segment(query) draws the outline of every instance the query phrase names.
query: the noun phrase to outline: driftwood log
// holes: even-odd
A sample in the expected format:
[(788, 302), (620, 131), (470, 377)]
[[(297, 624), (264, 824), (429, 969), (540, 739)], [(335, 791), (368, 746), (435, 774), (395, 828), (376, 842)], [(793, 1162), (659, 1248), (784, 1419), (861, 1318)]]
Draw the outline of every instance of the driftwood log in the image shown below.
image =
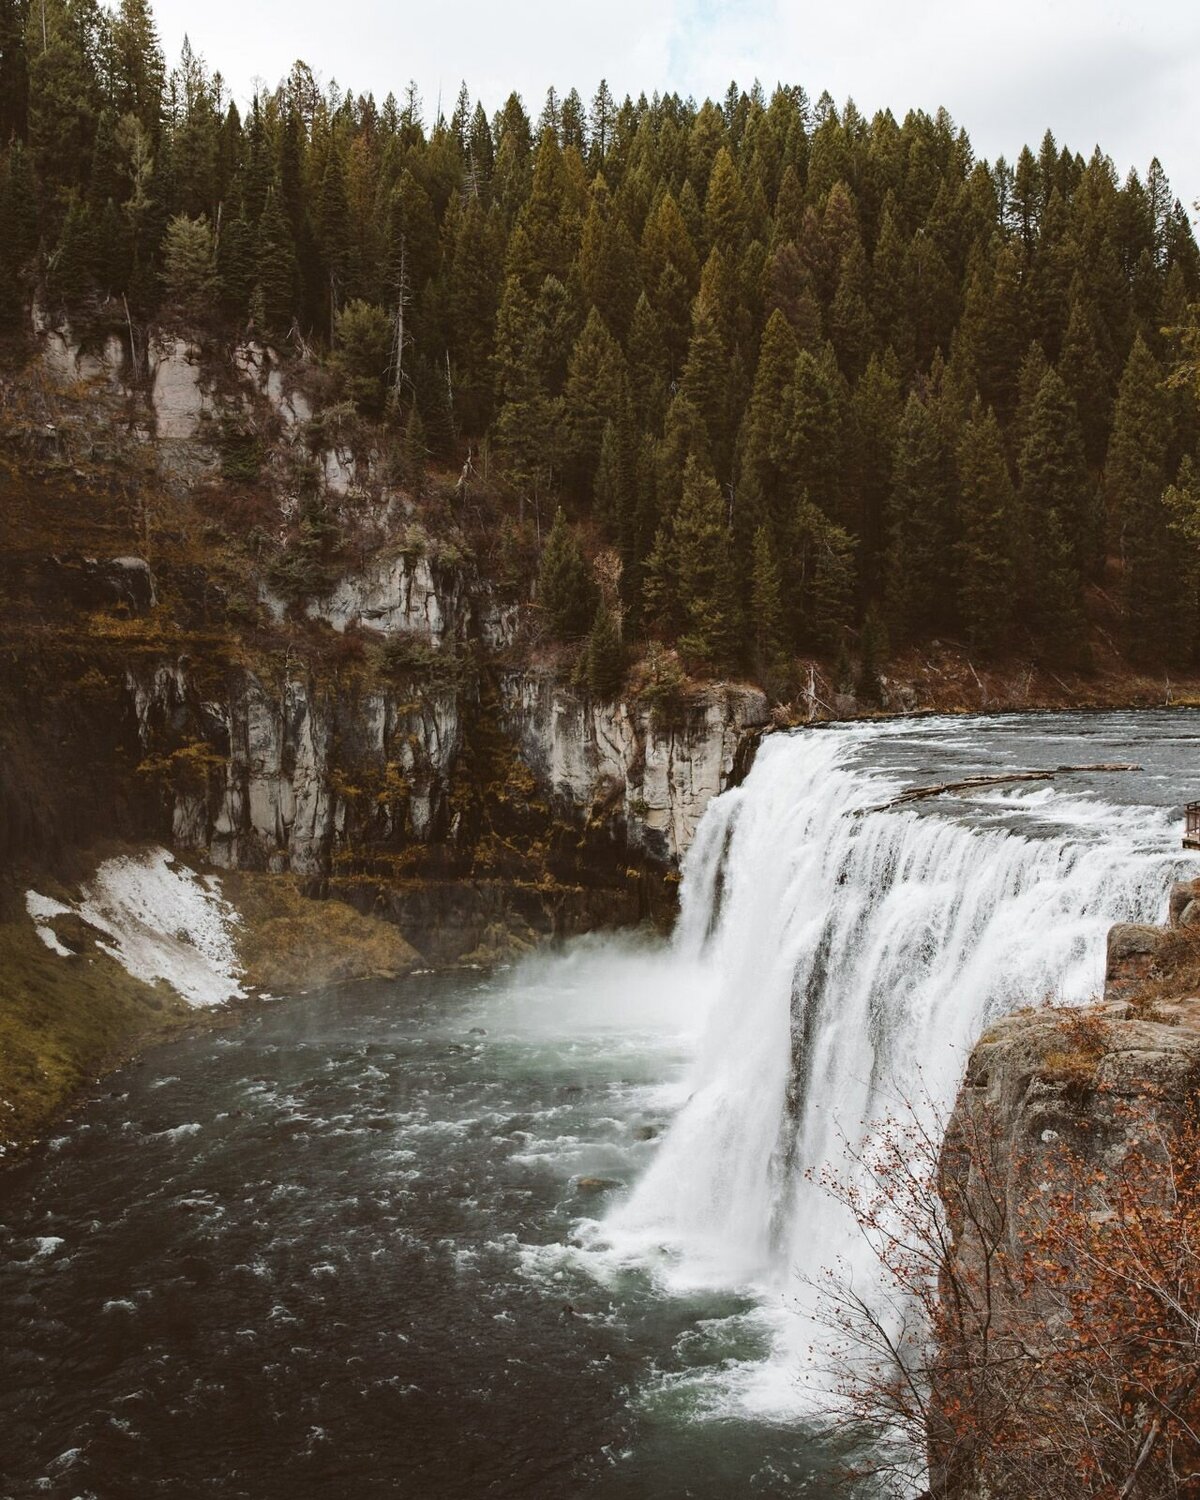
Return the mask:
[(1130, 772), (1142, 771), (1142, 766), (1123, 763), (1099, 763), (1084, 765), (1061, 765), (1053, 768), (974, 776), (956, 781), (909, 789), (886, 803), (855, 810), (855, 816), (888, 810), (940, 795), (1011, 783), (1048, 781), (1065, 774)]

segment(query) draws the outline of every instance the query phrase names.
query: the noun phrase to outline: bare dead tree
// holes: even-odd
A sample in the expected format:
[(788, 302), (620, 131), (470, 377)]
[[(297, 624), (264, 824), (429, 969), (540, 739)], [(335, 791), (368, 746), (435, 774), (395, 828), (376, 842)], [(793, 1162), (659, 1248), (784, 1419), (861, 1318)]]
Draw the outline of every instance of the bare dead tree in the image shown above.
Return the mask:
[(404, 378), (404, 353), (409, 340), (405, 330), (406, 313), (410, 300), (410, 290), (408, 281), (406, 236), (400, 236), (400, 257), (394, 286), (395, 304), (393, 319), (393, 339), (391, 365), (392, 369), (392, 389), (398, 396), (402, 390)]

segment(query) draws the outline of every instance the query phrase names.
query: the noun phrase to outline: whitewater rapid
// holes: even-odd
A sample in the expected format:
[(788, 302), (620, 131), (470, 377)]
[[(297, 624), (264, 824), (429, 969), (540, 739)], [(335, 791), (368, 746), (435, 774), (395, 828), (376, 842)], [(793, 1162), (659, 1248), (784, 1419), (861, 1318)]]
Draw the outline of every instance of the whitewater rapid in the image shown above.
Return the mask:
[[(978, 791), (967, 807), (871, 810), (921, 777), (881, 770), (874, 752), (902, 727), (867, 726), (768, 738), (746, 783), (712, 802), (686, 861), (672, 952), (704, 1020), (694, 1060), (682, 1087), (683, 1103), (643, 1176), (600, 1226), (596, 1242), (607, 1251), (648, 1263), (667, 1286), (752, 1286), (779, 1315), (777, 1360), (742, 1392), (753, 1405), (789, 1404), (801, 1388), (820, 1317), (811, 1290), (834, 1264), (862, 1290), (876, 1274), (869, 1252), (846, 1213), (808, 1174), (827, 1168), (850, 1174), (849, 1154), (882, 1121), (914, 1109), (929, 1121), (949, 1110), (972, 1045), (991, 1019), (1018, 1006), (1083, 1002), (1101, 990), (1106, 931), (1116, 920), (1158, 920), (1179, 861), (1178, 826), (1169, 808), (1113, 802), (1077, 779)], [(1026, 764), (1055, 764), (1060, 757), (1030, 741)]]

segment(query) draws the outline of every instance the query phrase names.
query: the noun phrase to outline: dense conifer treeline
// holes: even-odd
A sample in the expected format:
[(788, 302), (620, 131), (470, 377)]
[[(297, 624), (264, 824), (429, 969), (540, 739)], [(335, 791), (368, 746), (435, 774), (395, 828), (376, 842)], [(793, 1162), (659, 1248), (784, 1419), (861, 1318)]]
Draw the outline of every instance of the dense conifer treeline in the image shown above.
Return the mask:
[(413, 444), (449, 461), (486, 441), (490, 473), (549, 528), (543, 591), (552, 625), (567, 638), (595, 629), (596, 675), (611, 678), (619, 624), (580, 564), (578, 525), (619, 554), (625, 629), (674, 640), (697, 662), (769, 672), (799, 651), (839, 656), (854, 637), (866, 692), (888, 647), (949, 633), (983, 656), (1033, 650), (1049, 661), (1086, 665), (1088, 593), (1102, 588), (1119, 604), (1126, 648), (1145, 660), (1192, 660), (1200, 633), (1200, 500), (1195, 389), (1169, 380), (1200, 295), (1200, 253), (1158, 163), (1122, 183), (1099, 150), (1086, 160), (1046, 138), (1011, 164), (981, 162), (946, 113), (865, 116), (794, 87), (729, 91), (722, 102), (550, 94), (535, 119), (514, 94), (491, 119), (463, 88), (451, 114), (427, 124), (413, 86), (400, 101), (320, 89), (303, 63), (241, 116), (222, 82), (189, 50), (168, 74), (146, 0), (122, 0), (112, 13), (90, 0), (0, 0), (0, 312), (14, 323), (32, 292), (78, 320), (122, 295), (142, 319), (166, 309), (324, 348), (363, 415), (405, 427)]

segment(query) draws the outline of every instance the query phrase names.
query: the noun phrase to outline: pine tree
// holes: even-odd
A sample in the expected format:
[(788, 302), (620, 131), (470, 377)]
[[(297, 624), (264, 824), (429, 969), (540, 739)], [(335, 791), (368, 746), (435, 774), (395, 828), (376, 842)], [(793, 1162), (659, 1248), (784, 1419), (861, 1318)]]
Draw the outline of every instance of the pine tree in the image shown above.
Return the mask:
[(601, 175), (592, 185), (588, 214), (583, 227), (578, 260), (579, 277), (585, 300), (597, 309), (608, 326), (618, 338), (625, 334), (640, 294), (636, 246), (623, 220), (613, 211), (607, 185)]
[(1044, 375), (1031, 411), (1020, 459), (1021, 484), (1041, 510), (1054, 509), (1063, 538), (1070, 548), (1074, 565), (1081, 579), (1096, 568), (1102, 554), (1103, 538), (1093, 482), (1088, 474), (1081, 433), (1075, 408), (1059, 375), (1052, 367)]
[(594, 488), (594, 513), (598, 522), (610, 534), (618, 537), (632, 502), (628, 456), (624, 451), (617, 423), (611, 420), (606, 423), (602, 437)]
[(448, 304), (452, 322), (451, 351), (455, 368), (455, 405), (460, 429), (475, 436), (485, 432), (492, 414), (494, 338), (499, 291), (496, 279), (499, 265), (499, 229), (476, 199), (467, 202), (459, 218), (452, 249), (448, 281)]
[(255, 285), (255, 254), (254, 237), (244, 217), (239, 214), (227, 219), (223, 224), (216, 255), (219, 294), (222, 307), (233, 317), (244, 320), (247, 314)]
[(795, 479), (791, 461), (789, 420), (792, 384), (798, 353), (795, 337), (783, 312), (777, 308), (771, 315), (764, 332), (752, 393), (739, 431), (735, 526), (746, 543), (760, 525), (773, 520), (777, 534), (790, 512), (789, 499)]
[(22, 269), (29, 261), (37, 247), (39, 222), (39, 193), (30, 156), (19, 139), (14, 139), (9, 149), (5, 172), (0, 180), (0, 261), (14, 270)]
[(377, 416), (382, 412), (393, 339), (392, 317), (382, 308), (354, 298), (336, 316), (334, 362), (343, 375), (348, 396), (363, 414)]
[(693, 312), (693, 330), (680, 384), (681, 392), (699, 414), (707, 429), (711, 454), (718, 480), (729, 480), (732, 459), (729, 426), (730, 363), (727, 350), (707, 302), (700, 296), (696, 301)]
[(1027, 344), (1026, 332), (1028, 321), (1024, 306), (1024, 295), (1017, 260), (1011, 248), (1004, 246), (996, 257), (991, 286), (985, 312), (981, 357), (978, 369), (980, 389), (986, 403), (992, 407), (1001, 421), (1008, 421), (1015, 410), (1018, 398), (1018, 379), (1021, 361)]
[(855, 690), (856, 695), (869, 705), (880, 706), (883, 700), (883, 685), (881, 673), (889, 653), (886, 628), (879, 612), (873, 604), (866, 611), (860, 635), (860, 664)]
[(1015, 492), (1008, 469), (1000, 426), (993, 412), (977, 403), (963, 434), (957, 457), (962, 510), (958, 600), (960, 617), (970, 646), (990, 655), (1000, 651), (1009, 641), (1015, 603), (1016, 559), (1020, 552), (1020, 536)]
[(128, 182), (125, 174), (123, 156), (117, 141), (117, 120), (112, 110), (106, 108), (100, 115), (94, 140), (88, 191), (89, 205), (94, 213), (102, 211), (104, 204), (110, 200), (116, 204), (122, 202), (128, 194)]
[(670, 268), (676, 272), (689, 304), (697, 289), (700, 269), (695, 246), (677, 202), (668, 191), (662, 197), (646, 221), (641, 240), (641, 251), (643, 284), (652, 294), (661, 287), (664, 274)]
[(793, 371), (787, 420), (789, 444), (788, 462), (794, 490), (806, 490), (811, 501), (832, 517), (837, 515), (840, 503), (842, 475), (840, 389), (830, 362), (801, 350)]
[(1127, 632), (1130, 650), (1141, 659), (1161, 658), (1170, 651), (1171, 618), (1177, 602), (1174, 544), (1163, 496), (1168, 481), (1167, 462), (1170, 439), (1171, 405), (1160, 368), (1140, 335), (1134, 342), (1118, 391), (1105, 468), (1105, 485), (1114, 529), (1125, 561), (1123, 593), (1127, 612)]
[(915, 393), (910, 393), (898, 429), (887, 520), (888, 542), (885, 587), (888, 623), (895, 634), (906, 640), (943, 627), (956, 593), (953, 571), (952, 496), (943, 441), (932, 412)]
[(604, 324), (598, 312), (593, 308), (572, 353), (564, 393), (563, 411), (571, 476), (580, 495), (591, 495), (605, 424), (619, 420), (626, 395), (625, 363), (620, 347)]
[(869, 279), (866, 257), (858, 238), (843, 256), (839, 272), (837, 288), (830, 310), (829, 319), (830, 336), (843, 374), (854, 381), (860, 377), (871, 351), (872, 335), (871, 317), (867, 302)]
[(1087, 648), (1079, 557), (1090, 541), (1090, 534), (1080, 535), (1088, 514), (1089, 490), (1080, 436), (1069, 397), (1054, 369), (1047, 370), (1031, 412), (1019, 464), (1020, 481), (1019, 498), (1029, 550), (1024, 591), (1026, 620), (1031, 623), (1042, 650), (1052, 659), (1075, 665), (1086, 661)]
[(1161, 653), (1171, 663), (1193, 664), (1200, 646), (1200, 469), (1189, 455), (1184, 458), (1175, 482), (1164, 494), (1163, 501), (1168, 517), (1168, 525), (1175, 548), (1174, 567), (1176, 576), (1177, 608)]
[(1014, 418), (1008, 433), (1010, 456), (1018, 460), (1027, 436), (1034, 407), (1044, 378), (1050, 367), (1040, 343), (1034, 341), (1030, 345), (1023, 359), (1018, 378), (1018, 402)]
[(104, 104), (99, 71), (104, 47), (104, 15), (97, 4), (68, 4), (63, 0), (25, 6), (28, 83), (27, 141), (39, 180), (61, 200), (86, 187), (95, 123)]
[(660, 426), (666, 403), (667, 388), (670, 374), (670, 363), (656, 315), (648, 297), (643, 290), (639, 297), (633, 313), (627, 341), (627, 356), (631, 394), (641, 427), (646, 431), (654, 431)]
[(256, 310), (267, 332), (278, 335), (286, 332), (291, 322), (295, 301), (297, 277), (295, 250), (290, 231), (276, 195), (272, 193), (268, 197), (258, 224), (255, 248), (255, 292)]
[(783, 655), (785, 643), (785, 629), (782, 577), (771, 532), (767, 525), (759, 525), (754, 534), (750, 613), (755, 665), (761, 674), (774, 669)]
[(177, 215), (169, 222), (163, 247), (163, 264), (162, 279), (167, 296), (191, 317), (198, 318), (209, 309), (216, 287), (216, 266), (213, 234), (207, 218), (190, 219), (184, 215)]
[(51, 263), (47, 286), (53, 296), (70, 310), (79, 309), (93, 292), (96, 251), (94, 226), (86, 203), (76, 196), (69, 204), (58, 246)]
[(388, 234), (387, 249), (389, 278), (394, 284), (399, 277), (401, 254), (403, 253), (406, 278), (412, 288), (421, 288), (435, 271), (439, 253), (439, 233), (433, 204), (427, 192), (407, 167), (390, 195), (388, 210)]
[(130, 298), (139, 309), (151, 308), (157, 299), (161, 283), (156, 273), (156, 264), (165, 228), (164, 210), (173, 193), (173, 176), (169, 149), (161, 142), (157, 157), (153, 153), (154, 142), (149, 131), (136, 116), (128, 114), (121, 117), (116, 128), (116, 144), (125, 153), (129, 193), (121, 207), (126, 220), (130, 263), (128, 283)]
[(595, 609), (595, 586), (575, 532), (568, 524), (561, 507), (555, 513), (554, 521), (543, 548), (538, 577), (537, 603), (551, 635), (560, 640), (576, 640), (587, 634)]
[[(324, 270), (329, 322), (326, 327), (332, 332), (332, 323), (338, 308), (351, 288), (353, 255), (350, 206), (347, 192), (345, 164), (336, 141), (330, 149), (321, 182), (317, 213), (317, 230)], [(293, 240), (292, 245), (292, 261), (296, 260)], [(280, 220), (286, 222), (281, 212)]]
[(588, 690), (592, 697), (600, 701), (611, 701), (619, 697), (624, 684), (625, 672), (625, 660), (618, 619), (603, 599), (597, 609), (588, 639), (586, 658), (586, 677)]
[(1078, 412), (1088, 464), (1097, 470), (1103, 461), (1107, 434), (1111, 423), (1112, 395), (1108, 379), (1098, 352), (1089, 315), (1081, 295), (1072, 299), (1057, 369)]
[(787, 577), (792, 599), (793, 632), (799, 646), (824, 653), (836, 649), (853, 621), (857, 584), (855, 539), (802, 495), (793, 516), (790, 531)]
[(721, 493), (713, 475), (693, 456), (685, 468), (680, 503), (672, 522), (676, 594), (682, 626), (678, 644), (686, 654), (717, 668), (730, 666), (738, 654), (738, 611), (730, 564), (731, 552)]
[(853, 509), (858, 518), (860, 546), (859, 567), (864, 588), (872, 598), (882, 594), (882, 576), (896, 444), (903, 403), (899, 365), (890, 349), (883, 360), (873, 355), (854, 393), (850, 423), (854, 436), (850, 449), (850, 470), (847, 477), (853, 493)]
[(583, 156), (587, 146), (588, 125), (586, 111), (581, 97), (577, 89), (572, 88), (562, 102), (558, 126), (559, 139), (564, 148), (571, 147)]
[(29, 69), (26, 42), (27, 0), (0, 0), (0, 142), (24, 140), (28, 124), (29, 88)]
[(533, 289), (549, 274), (565, 282), (581, 226), (580, 206), (575, 200), (562, 152), (554, 132), (544, 131), (534, 157), (532, 183), (516, 223), (526, 237), (529, 284)]
[(594, 169), (601, 169), (610, 150), (615, 126), (616, 106), (606, 81), (602, 79), (593, 99), (589, 118), (590, 136), (590, 157)]
[(708, 182), (704, 214), (704, 234), (707, 247), (720, 249), (726, 256), (735, 256), (739, 250), (747, 227), (748, 205), (738, 170), (728, 149), (722, 145), (716, 156)]
[(152, 13), (148, 0), (121, 0), (110, 28), (109, 43), (112, 93), (117, 115), (133, 114), (154, 137), (161, 126), (165, 80), (165, 64)]
[(821, 307), (814, 293), (812, 277), (794, 242), (788, 241), (777, 245), (767, 261), (764, 273), (764, 308), (768, 317), (776, 310), (781, 311), (792, 330), (799, 349), (805, 349), (812, 353), (818, 352), (824, 341), (823, 317)]
[(517, 488), (523, 510), (527, 496), (540, 514), (541, 497), (548, 492), (560, 461), (561, 402), (549, 390), (545, 353), (546, 329), (541, 325), (533, 303), (520, 277), (512, 274), (506, 281), (498, 312), (496, 336), (497, 401), (496, 436), (511, 483)]

